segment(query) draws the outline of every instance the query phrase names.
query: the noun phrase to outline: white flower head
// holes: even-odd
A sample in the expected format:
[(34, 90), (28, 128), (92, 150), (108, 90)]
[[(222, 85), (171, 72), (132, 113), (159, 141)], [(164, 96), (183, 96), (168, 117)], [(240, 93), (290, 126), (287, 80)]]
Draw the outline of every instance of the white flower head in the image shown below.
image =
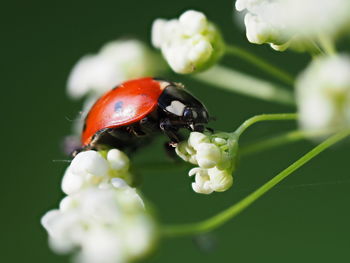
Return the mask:
[(77, 192), (84, 188), (87, 188), (93, 186), (102, 187), (106, 184), (109, 184), (113, 178), (121, 178), (130, 183), (132, 181), (132, 177), (129, 171), (130, 162), (128, 157), (124, 153), (117, 149), (112, 149), (107, 152), (98, 152), (92, 150), (81, 152), (73, 159), (66, 171), (62, 181), (62, 190), (69, 195)]
[(342, 54), (328, 57), (321, 57), (313, 61), (303, 73), (298, 77), (297, 84), (297, 101), (300, 119), (299, 120), (301, 127), (305, 130), (332, 130), (340, 128), (345, 128), (350, 126), (350, 56)]
[(176, 152), (181, 159), (199, 166), (189, 170), (189, 175), (195, 177), (195, 181), (192, 185), (193, 190), (198, 193), (209, 194), (215, 191), (220, 192), (225, 191), (231, 187), (233, 182), (232, 174), (235, 168), (237, 156), (238, 144), (236, 135), (228, 133), (205, 134), (197, 132), (192, 132), (189, 137), (189, 139), (178, 144), (176, 148)]
[(191, 73), (203, 70), (211, 66), (220, 58), (223, 53), (224, 45), (221, 35), (217, 28), (209, 21), (203, 13), (192, 10), (188, 10), (177, 19), (168, 20), (160, 19), (155, 20), (152, 26), (152, 42), (155, 47), (161, 49), (163, 56), (174, 71), (178, 73), (185, 74)]
[(53, 250), (59, 253), (67, 253), (78, 249), (78, 253), (75, 258), (77, 262), (90, 263), (97, 263), (128, 262), (134, 259), (142, 256), (150, 250), (154, 243), (156, 235), (156, 229), (154, 221), (150, 214), (146, 212), (142, 200), (135, 190), (131, 188), (124, 182), (122, 186), (116, 187), (111, 185), (107, 188), (102, 189), (94, 187), (85, 189), (66, 197), (61, 201), (59, 209), (49, 211), (43, 217), (41, 223), (48, 232), (50, 244)]
[(302, 51), (308, 49), (315, 48), (313, 45), (319, 41), (321, 36), (333, 39), (340, 33), (347, 29), (350, 24), (350, 1), (346, 0), (236, 0), (236, 7), (237, 11), (246, 11), (245, 19), (246, 33), (248, 40), (252, 43), (260, 44), (267, 43), (276, 50), (282, 51), (289, 47), (296, 50)]
[(119, 40), (110, 42), (103, 46), (97, 54), (86, 55), (79, 60), (72, 70), (69, 77), (67, 85), (69, 96), (77, 99), (87, 95), (98, 97), (110, 89), (127, 80), (141, 77), (157, 75), (163, 64), (162, 60), (140, 41), (136, 40)]

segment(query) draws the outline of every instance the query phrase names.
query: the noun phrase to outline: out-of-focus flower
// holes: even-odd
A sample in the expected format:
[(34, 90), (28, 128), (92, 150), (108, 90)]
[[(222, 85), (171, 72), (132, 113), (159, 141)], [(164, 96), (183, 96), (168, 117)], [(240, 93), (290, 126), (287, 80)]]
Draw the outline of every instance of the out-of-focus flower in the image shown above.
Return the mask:
[(204, 14), (200, 12), (192, 10), (189, 10), (184, 13), (177, 19), (168, 20), (162, 19), (155, 20), (152, 27), (152, 42), (155, 47), (161, 49), (163, 55), (170, 66), (175, 72), (185, 74), (203, 70), (213, 65), (222, 56), (224, 49), (224, 43), (220, 33), (216, 27), (210, 22), (209, 22)]
[(115, 178), (113, 184), (109, 184), (102, 188), (90, 187), (68, 196), (63, 199), (60, 204), (59, 209), (51, 210), (44, 215), (41, 221), (44, 228), (48, 231), (50, 244), (53, 250), (58, 253), (67, 253), (77, 249), (76, 262), (91, 263), (117, 263), (128, 262), (134, 259), (142, 256), (150, 250), (154, 244), (156, 233), (156, 229), (154, 221), (150, 214), (146, 212), (142, 200), (135, 190), (127, 185), (121, 178)]
[(192, 187), (195, 192), (205, 194), (209, 194), (215, 191), (220, 192), (225, 191), (231, 187), (233, 182), (232, 174), (235, 168), (235, 164), (237, 156), (238, 144), (236, 135), (229, 133), (225, 133), (205, 134), (197, 132), (192, 132), (188, 140), (180, 143), (176, 148), (176, 153), (184, 160), (199, 166), (190, 170), (189, 172), (189, 176), (195, 176), (195, 180), (192, 184)]
[(147, 76), (153, 76), (158, 74), (164, 64), (160, 58), (141, 42), (137, 40), (119, 40), (110, 42), (103, 46), (97, 54), (86, 55), (79, 60), (72, 70), (68, 80), (68, 92), (69, 96), (76, 99), (88, 95), (94, 96), (95, 98), (117, 85), (126, 80), (136, 78)]
[(112, 178), (121, 178), (125, 180), (130, 184), (132, 180), (132, 176), (129, 171), (130, 162), (128, 157), (122, 152), (116, 149), (112, 149), (107, 152), (98, 152), (93, 150), (81, 152), (73, 159), (66, 171), (62, 181), (62, 190), (69, 195), (77, 192), (85, 188), (92, 187), (90, 186), (102, 187), (106, 184), (109, 184)]
[(259, 44), (268, 43), (276, 50), (282, 51), (289, 47), (301, 51), (306, 49), (315, 48), (312, 43), (317, 43), (322, 36), (332, 40), (341, 32), (348, 29), (350, 24), (350, 1), (346, 0), (236, 0), (236, 10), (241, 11), (246, 10), (245, 20), (246, 32), (249, 42)]
[(328, 57), (322, 57), (315, 59), (301, 75), (297, 78), (297, 101), (300, 119), (299, 119), (301, 127), (305, 130), (331, 130), (348, 127), (350, 126), (350, 56), (346, 55), (336, 55)]

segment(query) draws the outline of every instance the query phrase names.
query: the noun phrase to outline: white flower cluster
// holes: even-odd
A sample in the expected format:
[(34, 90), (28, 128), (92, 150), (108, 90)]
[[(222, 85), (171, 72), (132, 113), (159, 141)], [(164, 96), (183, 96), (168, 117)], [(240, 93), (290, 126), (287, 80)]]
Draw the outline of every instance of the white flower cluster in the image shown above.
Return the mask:
[(137, 40), (117, 40), (105, 44), (97, 54), (86, 55), (79, 60), (72, 70), (68, 80), (68, 95), (73, 98), (80, 98), (86, 95), (90, 95), (97, 97), (122, 82), (130, 79), (156, 75), (160, 70), (163, 65), (161, 58), (156, 55), (146, 46), (141, 42)]
[(112, 149), (107, 152), (87, 151), (79, 153), (72, 161), (66, 171), (62, 181), (62, 189), (67, 195), (75, 193), (81, 190), (92, 186), (97, 187), (103, 187), (104, 184), (109, 184), (112, 178), (121, 178), (130, 184), (132, 181), (132, 176), (129, 171), (130, 160), (122, 151), (116, 149)]
[(205, 134), (197, 132), (192, 132), (190, 135), (188, 140), (180, 143), (176, 148), (176, 153), (184, 160), (199, 166), (190, 170), (189, 172), (189, 176), (195, 176), (195, 182), (192, 183), (192, 187), (195, 192), (205, 194), (209, 194), (215, 191), (217, 192), (221, 192), (225, 191), (231, 187), (233, 183), (233, 179), (232, 174), (235, 168), (235, 162), (237, 155), (238, 146), (237, 137), (233, 134), (225, 133)]
[(346, 0), (236, 0), (236, 7), (237, 11), (241, 11), (246, 10), (246, 14), (244, 19), (247, 37), (250, 42), (258, 44), (268, 43), (276, 50), (282, 51), (289, 47), (300, 50), (312, 47), (313, 41), (317, 42), (320, 36), (325, 36), (332, 39), (339, 33), (346, 29), (350, 22), (350, 1)]
[(331, 130), (350, 127), (350, 56), (341, 54), (327, 57), (320, 57), (314, 60), (302, 74), (297, 78), (297, 100), (300, 119), (299, 120), (301, 125), (304, 130)]
[(152, 42), (155, 47), (161, 49), (163, 55), (170, 66), (175, 72), (179, 73), (186, 74), (205, 69), (211, 66), (220, 58), (223, 53), (224, 45), (221, 35), (217, 28), (210, 22), (209, 22), (204, 14), (200, 12), (192, 10), (189, 10), (184, 13), (177, 19), (168, 20), (162, 19), (155, 20), (152, 27)]
[(60, 203), (59, 208), (47, 212), (42, 219), (42, 224), (48, 232), (50, 246), (56, 253), (66, 253), (78, 250), (74, 261), (82, 263), (118, 263), (128, 262), (145, 255), (153, 246), (156, 235), (156, 227), (153, 219), (145, 209), (143, 201), (135, 189), (130, 187), (123, 178), (128, 177), (129, 159), (121, 152), (115, 149), (102, 153), (91, 151), (79, 153), (72, 162), (64, 177), (62, 185), (64, 192), (68, 194)]

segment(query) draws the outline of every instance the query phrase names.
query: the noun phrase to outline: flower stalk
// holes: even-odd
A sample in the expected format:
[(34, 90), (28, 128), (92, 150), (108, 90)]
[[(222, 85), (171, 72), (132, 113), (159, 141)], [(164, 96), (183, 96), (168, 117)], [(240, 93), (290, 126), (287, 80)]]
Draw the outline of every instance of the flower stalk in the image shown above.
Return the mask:
[(248, 62), (267, 73), (275, 77), (283, 82), (288, 85), (293, 85), (294, 83), (294, 77), (290, 75), (290, 74), (271, 64), (265, 60), (242, 48), (232, 45), (226, 45), (226, 54), (235, 56), (240, 58)]
[(272, 121), (289, 120), (293, 120), (297, 119), (298, 115), (295, 113), (282, 113), (280, 114), (263, 114), (254, 116), (250, 118), (244, 122), (239, 126), (235, 132), (238, 136), (242, 135), (247, 128), (254, 124), (258, 122), (265, 121)]
[(291, 106), (295, 105), (294, 95), (291, 91), (274, 84), (234, 70), (226, 68), (227, 67), (217, 65), (204, 72), (191, 76), (197, 80), (214, 86), (223, 89), (259, 99), (271, 102), (276, 102), (282, 104)]
[(240, 156), (246, 156), (264, 151), (273, 148), (302, 140), (307, 139), (319, 139), (332, 133), (329, 131), (317, 131), (311, 132), (300, 130), (293, 130), (295, 131), (290, 131), (264, 140), (252, 143), (246, 146), (241, 147), (240, 152)]

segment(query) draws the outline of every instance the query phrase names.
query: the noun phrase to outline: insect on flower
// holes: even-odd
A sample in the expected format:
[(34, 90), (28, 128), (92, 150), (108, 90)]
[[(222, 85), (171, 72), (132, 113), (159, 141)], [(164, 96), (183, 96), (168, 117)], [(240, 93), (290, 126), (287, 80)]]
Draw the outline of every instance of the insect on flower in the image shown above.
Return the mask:
[(170, 138), (170, 144), (174, 145), (180, 141), (179, 129), (183, 128), (193, 131), (203, 131), (209, 118), (208, 112), (204, 105), (187, 91), (181, 84), (148, 77), (125, 82), (106, 93), (93, 105), (86, 117), (81, 138), (82, 147), (73, 154), (83, 150), (95, 149), (100, 150), (109, 147), (132, 151), (148, 141), (150, 137), (158, 133), (162, 132)]

